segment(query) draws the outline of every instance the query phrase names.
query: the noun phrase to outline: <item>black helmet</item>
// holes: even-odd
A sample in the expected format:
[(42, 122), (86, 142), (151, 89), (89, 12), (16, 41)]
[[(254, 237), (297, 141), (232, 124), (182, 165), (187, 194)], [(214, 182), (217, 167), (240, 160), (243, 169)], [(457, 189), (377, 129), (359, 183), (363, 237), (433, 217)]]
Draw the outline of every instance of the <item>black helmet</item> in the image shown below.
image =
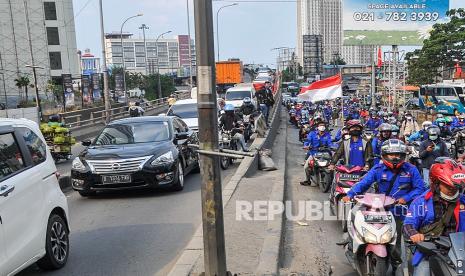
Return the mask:
[[(389, 139), (382, 144), (381, 148), (381, 152), (383, 163), (387, 166), (392, 169), (400, 168), (400, 167), (405, 161), (406, 156), (407, 152), (407, 148), (403, 142), (397, 139)], [(390, 154), (400, 154), (400, 157), (390, 158), (387, 155)]]
[(251, 104), (251, 98), (250, 97), (246, 97), (243, 99), (243, 103), (247, 105), (250, 104)]
[(441, 131), (439, 127), (435, 125), (431, 125), (427, 130), (428, 136), (430, 140), (437, 140), (440, 136)]

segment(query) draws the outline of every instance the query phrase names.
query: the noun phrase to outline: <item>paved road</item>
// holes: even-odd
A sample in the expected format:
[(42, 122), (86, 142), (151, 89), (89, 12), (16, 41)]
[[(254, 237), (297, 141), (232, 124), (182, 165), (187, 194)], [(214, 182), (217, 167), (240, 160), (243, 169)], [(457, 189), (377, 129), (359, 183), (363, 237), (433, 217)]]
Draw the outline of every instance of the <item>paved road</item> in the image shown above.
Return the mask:
[[(185, 189), (181, 192), (149, 192), (145, 191), (133, 192), (117, 192), (90, 198), (82, 198), (75, 191), (68, 194), (68, 199), (72, 232), (70, 239), (71, 249), (69, 262), (64, 269), (53, 272), (42, 272), (34, 265), (18, 275), (24, 276), (33, 275), (123, 275), (166, 275), (182, 250), (187, 244), (201, 222), (200, 179), (200, 174), (193, 174), (186, 177)], [(71, 161), (58, 163), (57, 167), (62, 174), (69, 173)], [(223, 182), (229, 181), (238, 164), (223, 172)], [(72, 153), (78, 152), (81, 146), (77, 145)]]

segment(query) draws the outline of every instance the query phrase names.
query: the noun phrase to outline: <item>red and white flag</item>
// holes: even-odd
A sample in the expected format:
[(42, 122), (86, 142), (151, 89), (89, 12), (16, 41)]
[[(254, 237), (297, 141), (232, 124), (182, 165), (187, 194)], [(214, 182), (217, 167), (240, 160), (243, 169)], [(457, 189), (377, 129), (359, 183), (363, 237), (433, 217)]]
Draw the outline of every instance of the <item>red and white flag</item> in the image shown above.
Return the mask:
[(301, 99), (305, 101), (315, 102), (334, 99), (342, 97), (342, 80), (340, 75), (337, 75), (315, 82), (311, 84), (307, 87), (302, 87), (300, 92), (298, 96)]

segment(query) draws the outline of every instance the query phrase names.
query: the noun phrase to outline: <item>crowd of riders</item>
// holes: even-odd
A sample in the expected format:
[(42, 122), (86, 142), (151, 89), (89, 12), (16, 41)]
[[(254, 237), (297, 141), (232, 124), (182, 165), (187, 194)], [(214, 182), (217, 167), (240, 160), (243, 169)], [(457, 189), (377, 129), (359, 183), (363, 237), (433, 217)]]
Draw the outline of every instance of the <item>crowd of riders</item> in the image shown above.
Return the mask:
[[(428, 256), (415, 249), (424, 241), (435, 237), (446, 236), (455, 232), (465, 232), (465, 197), (462, 193), (465, 183), (465, 167), (461, 164), (465, 158), (465, 114), (456, 114), (452, 116), (437, 114), (434, 120), (418, 122), (416, 116), (407, 111), (402, 113), (397, 109), (378, 108), (365, 106), (356, 99), (340, 99), (317, 103), (303, 102), (297, 98), (285, 97), (282, 104), (286, 106), (289, 114), (289, 123), (294, 125), (299, 129), (298, 140), (303, 143), (304, 159), (302, 163), (306, 178), (299, 184), (310, 186), (322, 186), (317, 181), (323, 181), (321, 177), (312, 178), (315, 167), (315, 159), (321, 151), (331, 151), (330, 160), (325, 170), (334, 172), (340, 165), (349, 168), (359, 167), (363, 173), (361, 179), (353, 185), (341, 199), (345, 203), (353, 202), (357, 197), (371, 191), (391, 197), (395, 200), (395, 204), (391, 209), (396, 222), (397, 238), (390, 254), (390, 264), (394, 273), (403, 265), (410, 265), (412, 275), (431, 275), (430, 260), (433, 256)], [(413, 256), (406, 260), (401, 259), (401, 250), (413, 250)], [(409, 246), (401, 247), (402, 237)], [(331, 185), (336, 185), (335, 177), (333, 172)], [(332, 192), (336, 187), (331, 187)]]

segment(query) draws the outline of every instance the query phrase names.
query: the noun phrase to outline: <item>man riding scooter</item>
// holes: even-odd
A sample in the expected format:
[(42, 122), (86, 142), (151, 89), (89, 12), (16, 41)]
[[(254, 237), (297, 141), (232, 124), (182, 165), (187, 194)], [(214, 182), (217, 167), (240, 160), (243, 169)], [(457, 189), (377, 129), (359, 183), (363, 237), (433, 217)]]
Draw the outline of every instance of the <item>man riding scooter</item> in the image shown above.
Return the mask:
[[(376, 181), (378, 192), (394, 198), (399, 205), (406, 205), (425, 191), (423, 180), (417, 168), (409, 163), (405, 162), (407, 148), (404, 143), (397, 139), (392, 139), (384, 142), (381, 148), (382, 163), (375, 165), (365, 176), (361, 181), (354, 185), (343, 199), (344, 202), (348, 202), (353, 199), (356, 195), (363, 195)], [(401, 235), (398, 235), (395, 248), (393, 249), (391, 263), (395, 270), (402, 262), (400, 251), (401, 239)], [(400, 233), (404, 214), (402, 206), (397, 206), (392, 210), (396, 220), (397, 233)]]
[(333, 170), (338, 162), (341, 158), (344, 160), (344, 164), (348, 166), (359, 166), (363, 167), (367, 171), (369, 170), (371, 163), (373, 159), (373, 152), (371, 143), (360, 136), (362, 136), (363, 126), (359, 120), (351, 120), (346, 123), (351, 137), (347, 140), (342, 141), (339, 146), (334, 155), (329, 168), (331, 170)]
[(377, 116), (376, 111), (372, 110), (370, 112), (370, 119), (366, 122), (365, 127), (369, 130), (373, 131), (373, 132), (380, 126), (381, 122), (379, 118)]
[(372, 145), (374, 157), (374, 165), (379, 164), (381, 160), (380, 155), (381, 157), (381, 147), (384, 142), (390, 139), (391, 139), (392, 130), (392, 126), (388, 123), (384, 123), (380, 125), (378, 129), (379, 133), (379, 137), (374, 138), (372, 141)]
[(445, 143), (441, 140), (440, 135), (441, 131), (439, 127), (434, 125), (429, 127), (427, 131), (428, 135), (428, 139), (424, 141), (420, 144), (419, 152), (419, 156), (422, 160), (423, 170), (423, 176), (425, 184), (429, 187), (429, 168), (433, 165), (436, 158), (441, 157), (449, 157), (449, 152)]
[(431, 125), (432, 127), (432, 122), (430, 121), (424, 121), (422, 124), (422, 128), (420, 131), (416, 132), (410, 136), (409, 135), (408, 142), (410, 142), (411, 143), (415, 141), (423, 141), (428, 139), (428, 135), (427, 130)]
[[(452, 233), (459, 232), (465, 232), (465, 212), (463, 212), (465, 201), (465, 195), (461, 194), (465, 178), (465, 167), (448, 158), (438, 158), (435, 163), (431, 166), (429, 176), (431, 185), (429, 190), (413, 201), (405, 218), (403, 229), (403, 235), (415, 244), (419, 243), (425, 240), (425, 236), (447, 236)], [(422, 276), (431, 275), (428, 258), (417, 250), (412, 259), (412, 263), (414, 267), (414, 276)]]
[(320, 147), (326, 147), (330, 148), (332, 145), (332, 139), (330, 133), (326, 129), (326, 123), (320, 120), (316, 124), (316, 130), (309, 133), (305, 142), (304, 143), (304, 149), (308, 150), (306, 157), (306, 160), (304, 164), (304, 170), (306, 174), (306, 180), (299, 183), (302, 185), (310, 185), (309, 176), (309, 162), (313, 157), (314, 154), (317, 153)]

